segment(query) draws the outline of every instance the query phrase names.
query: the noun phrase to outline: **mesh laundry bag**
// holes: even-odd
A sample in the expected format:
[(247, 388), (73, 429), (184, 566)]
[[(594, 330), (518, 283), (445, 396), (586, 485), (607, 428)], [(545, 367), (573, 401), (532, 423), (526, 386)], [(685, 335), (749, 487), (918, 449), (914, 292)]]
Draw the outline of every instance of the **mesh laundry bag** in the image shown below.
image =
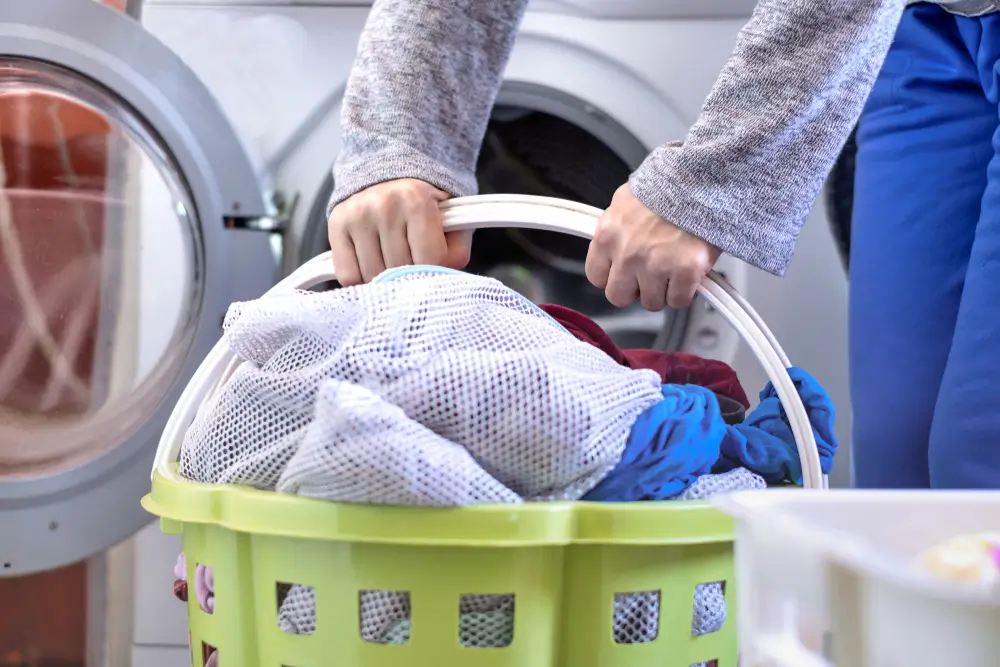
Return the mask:
[(494, 280), (456, 272), (427, 272), (404, 273), (396, 280), (321, 293), (296, 292), (233, 305), (225, 321), (225, 338), (243, 362), (218, 394), (200, 410), (185, 438), (180, 457), (180, 474), (197, 482), (249, 485), (342, 501), (455, 505), (517, 499), (505, 490), (527, 500), (577, 499), (594, 486), (619, 460), (634, 418), (661, 398), (657, 373), (625, 369), (598, 350), (577, 340), (527, 300)]

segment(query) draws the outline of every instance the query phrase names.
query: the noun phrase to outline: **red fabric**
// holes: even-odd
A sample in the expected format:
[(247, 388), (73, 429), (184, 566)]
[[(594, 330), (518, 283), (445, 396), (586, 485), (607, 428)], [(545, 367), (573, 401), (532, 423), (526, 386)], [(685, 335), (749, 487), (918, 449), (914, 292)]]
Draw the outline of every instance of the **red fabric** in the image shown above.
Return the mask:
[(602, 350), (618, 363), (633, 369), (650, 369), (659, 373), (664, 384), (691, 384), (704, 387), (718, 394), (737, 401), (747, 408), (751, 405), (734, 370), (727, 364), (721, 361), (705, 359), (687, 353), (649, 350), (622, 350), (613, 341), (593, 320), (578, 312), (561, 305), (541, 305), (542, 310), (555, 319), (578, 339), (588, 343)]
[(187, 590), (187, 582), (184, 580), (175, 580), (173, 587), (174, 594), (181, 602), (187, 602), (188, 591)]

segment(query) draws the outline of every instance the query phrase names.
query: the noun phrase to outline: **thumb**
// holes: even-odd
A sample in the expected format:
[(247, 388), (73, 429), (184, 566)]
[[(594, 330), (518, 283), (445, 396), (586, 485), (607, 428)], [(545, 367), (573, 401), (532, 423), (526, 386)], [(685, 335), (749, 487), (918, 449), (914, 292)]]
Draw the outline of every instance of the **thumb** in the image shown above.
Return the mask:
[(472, 229), (463, 231), (447, 232), (445, 235), (447, 249), (443, 265), (448, 268), (457, 269), (464, 269), (468, 264), (471, 258), (471, 246), (473, 235)]

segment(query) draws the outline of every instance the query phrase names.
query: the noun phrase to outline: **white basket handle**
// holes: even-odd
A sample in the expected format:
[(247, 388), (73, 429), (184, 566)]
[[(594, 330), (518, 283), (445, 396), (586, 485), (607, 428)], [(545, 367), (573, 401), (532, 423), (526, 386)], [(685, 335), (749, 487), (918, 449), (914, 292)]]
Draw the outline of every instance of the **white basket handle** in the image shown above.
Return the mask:
[[(826, 489), (827, 481), (821, 470), (818, 452), (808, 414), (786, 369), (791, 365), (777, 341), (758, 315), (724, 278), (712, 271), (699, 287), (699, 294), (723, 315), (750, 347), (767, 373), (783, 406), (798, 447), (805, 488)], [(446, 231), (488, 228), (512, 227), (565, 233), (591, 240), (602, 211), (594, 207), (554, 198), (517, 195), (493, 195), (456, 198), (441, 205)], [(170, 465), (177, 461), (184, 434), (202, 405), (231, 374), (240, 363), (224, 341), (220, 340), (201, 364), (182, 394), (167, 423), (158, 446), (153, 471), (167, 478), (175, 477)], [(270, 290), (267, 295), (311, 287), (336, 278), (331, 254), (327, 252), (308, 261)]]

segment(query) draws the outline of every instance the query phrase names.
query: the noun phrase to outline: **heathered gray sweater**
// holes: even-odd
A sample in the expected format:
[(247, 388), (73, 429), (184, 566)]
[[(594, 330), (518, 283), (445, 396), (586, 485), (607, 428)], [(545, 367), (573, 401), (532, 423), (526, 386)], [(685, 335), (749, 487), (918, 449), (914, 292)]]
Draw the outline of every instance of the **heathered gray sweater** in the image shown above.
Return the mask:
[[(697, 119), (684, 139), (656, 148), (629, 179), (634, 194), (651, 210), (689, 232), (768, 272), (783, 274), (791, 258), (799, 231), (861, 110), (888, 49), (907, 0), (760, 0)], [(344, 145), (335, 165), (335, 190), (331, 205), (373, 184), (396, 178), (420, 178), (456, 196), (475, 194), (477, 186), (474, 169), (491, 110), (527, 0), (376, 0), (359, 45), (358, 57), (348, 83), (342, 113)]]

